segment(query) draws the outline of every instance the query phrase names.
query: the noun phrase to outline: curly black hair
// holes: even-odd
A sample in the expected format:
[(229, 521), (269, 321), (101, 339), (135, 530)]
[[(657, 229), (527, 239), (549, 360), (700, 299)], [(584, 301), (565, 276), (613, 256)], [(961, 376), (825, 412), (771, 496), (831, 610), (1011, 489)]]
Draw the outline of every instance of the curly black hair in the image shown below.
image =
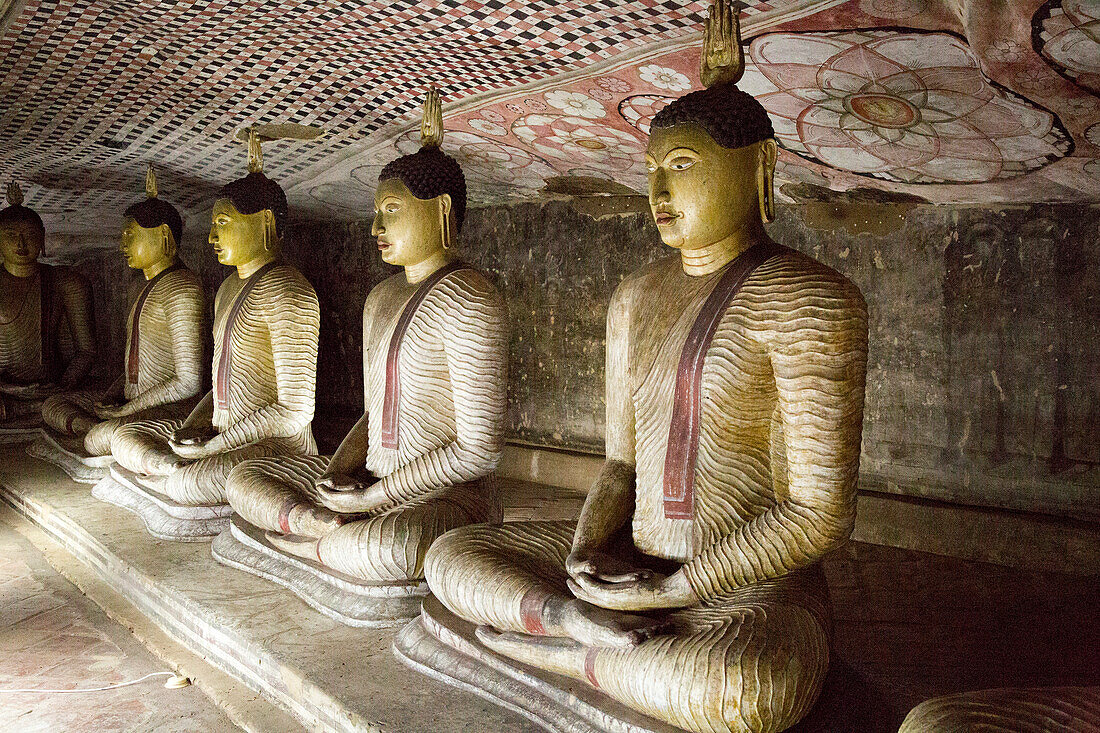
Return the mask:
[(721, 146), (730, 149), (737, 149), (773, 137), (774, 133), (771, 121), (764, 107), (751, 95), (739, 89), (733, 84), (727, 83), (692, 92), (673, 101), (658, 112), (652, 120), (651, 129), (665, 129), (685, 124), (698, 124)]
[(449, 194), (457, 229), (461, 229), (466, 210), (467, 200), (466, 182), (461, 167), (455, 159), (443, 152), (437, 147), (426, 146), (414, 153), (400, 157), (384, 166), (379, 175), (379, 182), (392, 179), (400, 180), (416, 198), (424, 200), (434, 198), (443, 194)]
[(125, 210), (124, 215), (133, 219), (142, 227), (148, 229), (167, 224), (169, 227), (178, 246), (181, 241), (183, 230), (183, 222), (181, 216), (174, 206), (157, 198), (147, 198), (132, 205)]
[(252, 172), (245, 176), (223, 186), (220, 192), (220, 197), (229, 200), (240, 213), (248, 215), (269, 209), (273, 212), (277, 236), (281, 236), (287, 221), (289, 210), (286, 194), (280, 186), (261, 172)]
[(10, 224), (25, 223), (30, 224), (44, 240), (45, 234), (45, 229), (43, 221), (39, 215), (34, 210), (20, 204), (16, 204), (0, 209), (0, 225)]

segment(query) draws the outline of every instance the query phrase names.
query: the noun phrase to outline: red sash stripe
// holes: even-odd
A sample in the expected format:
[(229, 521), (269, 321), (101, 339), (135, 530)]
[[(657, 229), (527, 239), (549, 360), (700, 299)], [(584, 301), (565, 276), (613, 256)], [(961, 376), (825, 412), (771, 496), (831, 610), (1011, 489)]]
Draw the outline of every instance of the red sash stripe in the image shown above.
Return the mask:
[(433, 288), (447, 276), (461, 270), (474, 269), (470, 265), (460, 261), (454, 261), (438, 269), (424, 281), (406, 305), (396, 325), (388, 348), (386, 364), (386, 380), (382, 414), (381, 444), (384, 448), (398, 449), (399, 440), (400, 370), (399, 358), (404, 336), (416, 312)]
[(594, 647), (587, 650), (584, 661), (584, 672), (587, 679), (596, 689), (600, 689), (600, 685), (595, 674), (595, 662), (599, 649)]
[(665, 458), (663, 481), (663, 506), (665, 519), (693, 519), (694, 501), (694, 471), (698, 450), (701, 408), (701, 382), (706, 354), (724, 313), (745, 282), (755, 269), (782, 250), (775, 242), (753, 245), (730, 263), (704, 304), (692, 326), (682, 350), (677, 371), (672, 415)]
[(543, 623), (542, 616), (545, 605), (550, 596), (547, 592), (536, 588), (525, 593), (520, 602), (520, 610), (522, 622), (527, 632), (532, 635), (548, 635)]

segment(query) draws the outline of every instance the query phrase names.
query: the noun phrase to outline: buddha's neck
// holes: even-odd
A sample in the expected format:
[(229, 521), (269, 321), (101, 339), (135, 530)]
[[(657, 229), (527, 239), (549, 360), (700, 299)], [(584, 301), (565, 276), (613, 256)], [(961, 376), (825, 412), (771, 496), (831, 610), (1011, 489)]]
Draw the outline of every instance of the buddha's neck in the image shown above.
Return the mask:
[(437, 270), (450, 262), (452, 258), (449, 252), (445, 249), (440, 249), (427, 258), (417, 263), (405, 266), (405, 273), (407, 280), (410, 284), (415, 284), (421, 282)]
[(143, 273), (146, 280), (151, 280), (169, 267), (174, 264), (176, 258), (166, 258), (147, 268), (143, 268)]
[(683, 270), (687, 275), (697, 277), (707, 275), (720, 270), (766, 236), (762, 225), (757, 221), (735, 232), (731, 236), (709, 245), (691, 249), (680, 249)]
[(4, 268), (12, 275), (16, 277), (24, 278), (33, 276), (38, 271), (38, 262), (32, 262), (24, 264), (4, 261)]
[(275, 260), (276, 258), (275, 254), (270, 252), (265, 252), (264, 254), (244, 264), (237, 266), (237, 271), (239, 279), (246, 279), (255, 273), (265, 265)]

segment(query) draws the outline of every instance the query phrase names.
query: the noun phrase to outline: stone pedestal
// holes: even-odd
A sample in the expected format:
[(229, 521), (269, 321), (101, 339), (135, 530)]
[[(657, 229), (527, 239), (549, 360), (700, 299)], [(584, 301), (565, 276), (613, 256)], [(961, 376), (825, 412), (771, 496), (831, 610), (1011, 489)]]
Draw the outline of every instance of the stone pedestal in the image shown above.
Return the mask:
[(344, 624), (357, 627), (389, 627), (401, 625), (419, 614), (422, 599), (428, 594), (427, 584), (422, 581), (406, 583), (368, 583), (339, 573), (314, 562), (288, 554), (268, 542), (264, 533), (237, 516), (233, 516), (230, 526), (213, 541), (212, 550), (214, 558), (223, 564), (251, 573), (289, 589), (311, 606), (327, 616)]
[(582, 682), (534, 668), (495, 654), (480, 644), (474, 633), (475, 627), (454, 615), (430, 595), (423, 603), (422, 615), (408, 624), (395, 638), (393, 647), (396, 657), (414, 669), (433, 678), (476, 694), (524, 716), (552, 733), (683, 733), (679, 729), (631, 710)]
[(115, 464), (110, 467), (110, 473), (93, 486), (92, 496), (135, 513), (142, 519), (150, 534), (157, 538), (180, 541), (208, 541), (228, 527), (232, 509), (228, 504), (193, 506), (179, 504), (145, 483), (150, 480), (141, 477)]
[(90, 456), (84, 449), (82, 440), (58, 435), (48, 428), (42, 427), (33, 443), (27, 449), (28, 455), (52, 463), (60, 468), (73, 480), (80, 483), (95, 484), (108, 475), (113, 459), (110, 455), (104, 456)]

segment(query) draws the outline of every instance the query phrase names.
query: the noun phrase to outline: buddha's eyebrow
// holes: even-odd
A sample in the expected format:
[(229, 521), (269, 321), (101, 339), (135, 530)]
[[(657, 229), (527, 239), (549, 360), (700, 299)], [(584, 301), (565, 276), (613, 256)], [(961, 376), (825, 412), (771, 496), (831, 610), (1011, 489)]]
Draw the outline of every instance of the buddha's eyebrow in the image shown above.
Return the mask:
[(667, 152), (663, 158), (663, 162), (667, 163), (672, 157), (680, 155), (689, 155), (693, 157), (699, 157), (699, 154), (693, 149), (685, 147), (677, 147)]

